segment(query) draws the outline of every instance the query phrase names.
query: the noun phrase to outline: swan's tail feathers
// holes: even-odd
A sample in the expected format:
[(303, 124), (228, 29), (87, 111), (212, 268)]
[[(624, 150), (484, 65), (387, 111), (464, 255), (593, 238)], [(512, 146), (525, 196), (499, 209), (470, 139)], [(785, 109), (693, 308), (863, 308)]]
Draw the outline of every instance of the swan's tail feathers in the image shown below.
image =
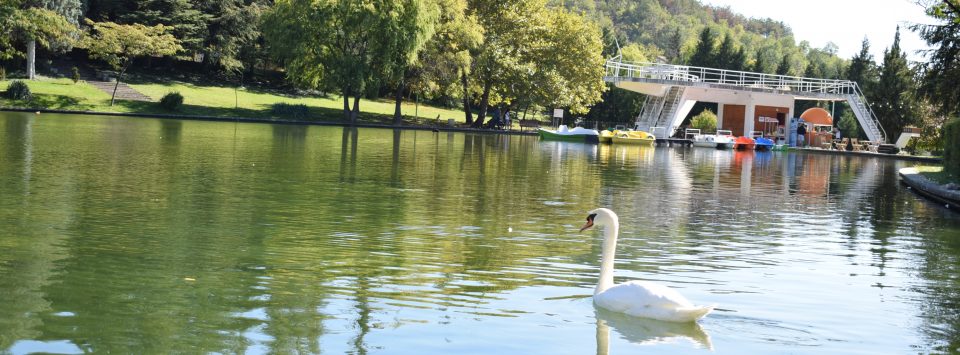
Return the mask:
[(712, 311), (717, 305), (711, 305), (709, 306), (699, 306), (678, 308), (676, 313), (678, 321), (685, 322), (693, 322), (698, 320), (704, 317)]

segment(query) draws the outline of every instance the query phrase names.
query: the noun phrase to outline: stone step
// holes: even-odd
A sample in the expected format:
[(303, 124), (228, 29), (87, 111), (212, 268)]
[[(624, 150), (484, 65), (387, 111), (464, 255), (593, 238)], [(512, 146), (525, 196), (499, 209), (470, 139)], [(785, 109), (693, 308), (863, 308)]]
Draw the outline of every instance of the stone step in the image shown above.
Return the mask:
[[(121, 82), (117, 88), (116, 99), (120, 100), (139, 101), (144, 101), (146, 102), (155, 101), (151, 98), (143, 94), (126, 84)], [(112, 94), (115, 86), (117, 82), (112, 82), (91, 80), (86, 82), (93, 86), (108, 94)]]

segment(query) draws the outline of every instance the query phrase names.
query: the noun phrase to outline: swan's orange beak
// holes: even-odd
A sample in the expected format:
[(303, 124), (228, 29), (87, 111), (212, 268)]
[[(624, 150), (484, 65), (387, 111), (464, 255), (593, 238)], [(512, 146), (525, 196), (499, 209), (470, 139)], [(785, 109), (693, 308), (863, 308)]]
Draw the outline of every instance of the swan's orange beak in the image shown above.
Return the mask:
[(580, 230), (580, 232), (582, 232), (592, 227), (593, 225), (593, 221), (590, 219), (588, 219), (586, 223)]

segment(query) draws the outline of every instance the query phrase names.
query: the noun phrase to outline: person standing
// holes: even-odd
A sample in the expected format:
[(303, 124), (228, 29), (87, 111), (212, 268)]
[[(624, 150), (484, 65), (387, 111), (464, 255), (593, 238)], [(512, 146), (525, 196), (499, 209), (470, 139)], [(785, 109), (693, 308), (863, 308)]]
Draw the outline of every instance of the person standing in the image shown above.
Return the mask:
[(807, 146), (806, 145), (806, 125), (804, 122), (800, 122), (800, 123), (797, 129), (798, 142), (798, 146), (803, 147)]

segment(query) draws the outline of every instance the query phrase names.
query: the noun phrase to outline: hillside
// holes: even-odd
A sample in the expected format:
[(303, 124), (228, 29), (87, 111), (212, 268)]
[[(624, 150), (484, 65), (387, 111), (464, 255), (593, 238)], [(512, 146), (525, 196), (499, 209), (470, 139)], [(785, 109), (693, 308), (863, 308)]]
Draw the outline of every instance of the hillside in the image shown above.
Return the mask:
[[(823, 49), (811, 48), (807, 42), (797, 42), (790, 28), (783, 22), (767, 18), (763, 19), (749, 18), (739, 14), (729, 7), (715, 7), (701, 4), (698, 0), (551, 0), (552, 6), (562, 6), (591, 18), (601, 26), (607, 36), (606, 42), (613, 42), (613, 38), (618, 38), (626, 58), (636, 60), (655, 60), (659, 55), (672, 63), (688, 63), (704, 28), (709, 28), (714, 36), (714, 46), (719, 48), (726, 36), (730, 36), (733, 54), (743, 49), (742, 69), (773, 73), (781, 70), (790, 75), (806, 75), (828, 78), (840, 78), (847, 61), (836, 57), (836, 47), (829, 45)], [(607, 54), (616, 54), (614, 43), (607, 43)]]

